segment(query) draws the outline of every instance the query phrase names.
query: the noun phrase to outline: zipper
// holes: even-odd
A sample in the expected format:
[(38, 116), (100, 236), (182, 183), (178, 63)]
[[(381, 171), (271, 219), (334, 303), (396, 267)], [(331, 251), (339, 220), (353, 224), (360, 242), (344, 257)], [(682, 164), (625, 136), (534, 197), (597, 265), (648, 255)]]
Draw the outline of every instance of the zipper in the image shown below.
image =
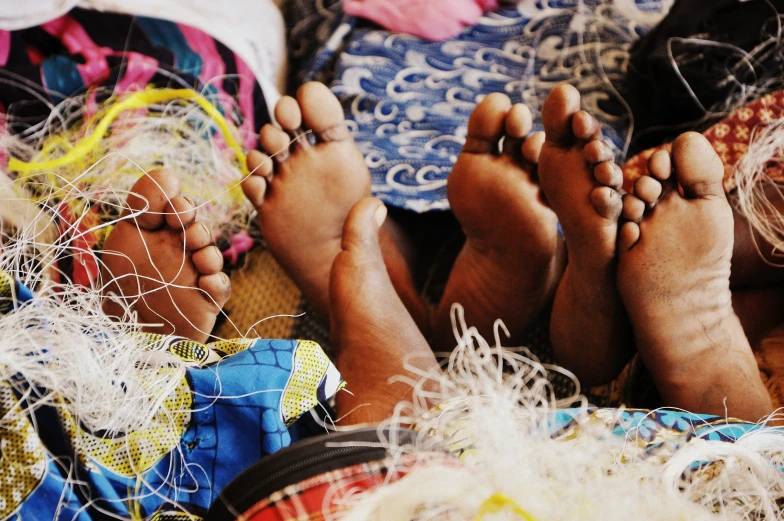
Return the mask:
[(372, 461), (378, 458), (375, 454), (380, 450), (378, 448), (361, 446), (356, 447), (325, 447), (326, 452), (294, 463), (269, 475), (252, 488), (256, 490), (262, 491), (271, 484), (274, 485), (274, 490), (264, 497), (266, 497), (290, 484), (283, 485), (282, 487), (276, 484), (278, 481), (285, 482), (285, 477), (306, 468), (312, 467), (312, 475), (314, 476), (345, 466), (343, 465), (328, 465), (322, 470), (322, 464), (330, 462), (334, 460), (337, 464), (342, 458), (342, 456), (354, 454), (358, 455), (373, 452), (374, 457), (367, 461)]
[[(239, 475), (219, 494), (205, 518), (206, 521), (231, 521), (254, 505), (286, 487), (333, 470), (384, 459), (388, 455), (384, 446), (368, 446), (367, 443), (380, 443), (377, 427), (369, 427), (346, 432), (338, 432), (306, 439), (267, 457), (254, 464)], [(416, 434), (412, 431), (396, 428), (398, 439), (409, 440)], [(362, 445), (330, 447), (333, 443), (353, 443), (362, 443)], [(392, 429), (385, 429), (388, 437)]]

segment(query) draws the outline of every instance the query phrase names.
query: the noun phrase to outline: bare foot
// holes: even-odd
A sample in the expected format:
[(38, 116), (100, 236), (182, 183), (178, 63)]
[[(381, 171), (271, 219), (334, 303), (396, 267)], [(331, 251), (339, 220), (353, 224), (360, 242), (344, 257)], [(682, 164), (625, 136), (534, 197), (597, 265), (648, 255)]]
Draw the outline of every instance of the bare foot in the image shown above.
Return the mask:
[(376, 423), (388, 417), (400, 401), (411, 399), (411, 387), (399, 382), (390, 384), (388, 380), (394, 376), (418, 377), (409, 369), (427, 371), (438, 366), (433, 353), (394, 288), (388, 274), (379, 244), (379, 228), (386, 217), (386, 209), (378, 199), (364, 198), (353, 207), (345, 223), (342, 241), (342, 250), (337, 256), (332, 267), (330, 285), (332, 343), (336, 351), (336, 364), (352, 394), (340, 393), (337, 398), (338, 414), (345, 417), (345, 424)]
[(616, 239), (622, 203), (618, 190), (622, 183), (622, 172), (614, 162), (611, 148), (602, 141), (599, 126), (595, 119), (580, 108), (580, 94), (571, 85), (560, 85), (549, 94), (544, 104), (542, 115), (546, 138), (539, 160), (540, 184), (563, 229), (568, 255), (568, 264), (556, 294), (551, 321), (551, 338), (557, 361), (575, 373), (583, 384), (589, 386), (607, 383), (616, 377), (631, 357), (634, 349), (630, 326), (616, 287)]
[[(558, 234), (556, 216), (543, 201), (535, 176), (536, 164), (544, 137), (541, 131), (527, 138), (532, 126), (531, 112), (524, 104), (513, 105), (506, 95), (495, 93), (487, 96), (476, 108), (469, 119), (467, 140), (449, 178), (447, 189), (451, 207), (466, 234), (466, 242), (454, 265), (433, 322), (433, 343), (436, 350), (447, 351), (455, 347), (450, 310), (454, 302), (464, 305), (468, 322), (474, 324), (485, 338), (492, 338), (494, 320), (502, 319), (515, 340), (552, 298), (563, 270), (562, 242)], [(504, 138), (503, 151), (499, 151), (499, 142)]]
[[(329, 278), (333, 260), (340, 250), (343, 225), (350, 209), (361, 199), (370, 195), (371, 178), (362, 154), (356, 145), (344, 120), (343, 109), (334, 94), (322, 83), (311, 82), (298, 89), (297, 99), (285, 96), (276, 105), (275, 116), (283, 130), (271, 125), (264, 125), (260, 135), (260, 143), (269, 155), (274, 155), (274, 164), (267, 155), (254, 151), (248, 157), (248, 168), (254, 173), (243, 181), (244, 192), (258, 210), (260, 227), (270, 252), (292, 278), (321, 319), (329, 318)], [(410, 271), (390, 235), (382, 232), (384, 257), (397, 289), (411, 309), (417, 309), (420, 314), (426, 315), (426, 310), (415, 290)], [(299, 138), (290, 146), (293, 137)], [(303, 121), (310, 135), (302, 127)]]
[(733, 416), (756, 421), (773, 411), (770, 398), (761, 381), (755, 359), (737, 316), (733, 310), (729, 283), (734, 239), (732, 211), (722, 187), (723, 165), (710, 144), (702, 135), (691, 132), (682, 135), (673, 142), (672, 155), (663, 150), (651, 156), (648, 168), (650, 175), (639, 179), (635, 184), (634, 193), (624, 199), (624, 214), (631, 222), (624, 223), (619, 236), (618, 288), (632, 322), (639, 352), (667, 404), (699, 412)]
[[(223, 258), (218, 248), (212, 245), (212, 238), (206, 226), (196, 220), (196, 211), (191, 202), (181, 196), (181, 185), (176, 175), (164, 169), (149, 172), (135, 183), (127, 200), (129, 209), (106, 240), (102, 254), (102, 272), (106, 292), (111, 292), (118, 296), (137, 313), (137, 321), (143, 324), (162, 324), (143, 326), (144, 331), (165, 334), (174, 334), (202, 342), (207, 340), (220, 310), (230, 296), (230, 278), (222, 272)], [(105, 309), (107, 313), (119, 316), (124, 314), (126, 308), (108, 299)]]

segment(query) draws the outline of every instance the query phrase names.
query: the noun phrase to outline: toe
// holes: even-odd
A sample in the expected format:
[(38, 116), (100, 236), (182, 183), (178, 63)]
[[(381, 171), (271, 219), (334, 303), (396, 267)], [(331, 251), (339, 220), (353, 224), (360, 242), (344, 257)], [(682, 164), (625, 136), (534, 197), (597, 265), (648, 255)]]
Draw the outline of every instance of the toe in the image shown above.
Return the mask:
[(530, 111), (526, 105), (519, 103), (512, 106), (507, 115), (505, 122), (505, 133), (503, 147), (503, 153), (511, 156), (519, 160), (522, 153), (521, 147), (524, 139), (530, 132), (532, 128), (532, 116)]
[(297, 99), (306, 126), (311, 129), (320, 141), (336, 141), (348, 138), (350, 133), (344, 123), (345, 119), (343, 109), (339, 101), (326, 85), (318, 82), (309, 82), (300, 87), (297, 92)]
[(636, 244), (640, 237), (640, 229), (638, 224), (634, 222), (625, 222), (621, 228), (620, 233), (619, 231), (618, 246), (620, 251), (627, 251), (633, 247)]
[(658, 150), (652, 154), (648, 161), (647, 169), (649, 174), (653, 177), (661, 181), (668, 180), (672, 172), (672, 166), (670, 153), (665, 150)]
[(380, 200), (370, 197), (366, 197), (357, 202), (351, 209), (344, 225), (342, 243), (342, 249), (380, 257), (381, 253), (378, 240), (378, 231), (386, 217), (386, 208)]
[(602, 186), (593, 189), (590, 194), (592, 203), (595, 209), (600, 216), (608, 220), (617, 221), (621, 213), (623, 205), (619, 193), (615, 190), (606, 186)]
[(198, 286), (201, 290), (205, 291), (211, 300), (220, 308), (224, 306), (230, 296), (231, 290), (231, 282), (229, 276), (222, 272), (218, 272), (208, 275), (204, 275), (199, 278), (198, 282)]
[(267, 155), (253, 149), (248, 155), (247, 160), (247, 164), (250, 175), (244, 178), (241, 184), (244, 194), (253, 205), (258, 208), (262, 205), (266, 192), (268, 183), (272, 175), (273, 168), (272, 161)]
[(583, 149), (583, 157), (588, 164), (596, 164), (608, 161), (612, 161), (614, 158), (612, 150), (608, 144), (602, 140), (596, 139), (587, 143)]
[(196, 209), (194, 205), (190, 200), (183, 196), (179, 196), (172, 199), (165, 209), (165, 219), (168, 226), (174, 229), (184, 229), (193, 223), (196, 217)]
[(302, 126), (302, 115), (298, 103), (293, 97), (287, 96), (283, 96), (276, 105), (275, 110), (275, 118), (284, 131), (292, 132), (298, 129)]
[(722, 183), (724, 172), (723, 164), (707, 139), (699, 133), (693, 132), (688, 132), (678, 137), (672, 144), (672, 159), (676, 180), (683, 189), (684, 195), (688, 198), (699, 198), (724, 196), (724, 191)]
[(128, 208), (134, 213), (143, 212), (135, 217), (136, 222), (142, 229), (153, 230), (162, 226), (165, 221), (165, 211), (170, 201), (180, 196), (181, 186), (179, 178), (168, 169), (156, 169), (141, 177), (133, 186), (127, 200)]
[(273, 164), (269, 156), (256, 150), (251, 150), (247, 157), (247, 165), (250, 175), (254, 175), (267, 178), (273, 173)]
[(616, 190), (620, 189), (623, 183), (623, 173), (620, 167), (615, 163), (609, 160), (599, 163), (593, 170), (593, 174), (595, 179), (599, 184), (610, 187)]
[(282, 128), (297, 145), (305, 147), (310, 146), (309, 135), (302, 130), (302, 114), (299, 106), (296, 100), (289, 96), (284, 96), (278, 102), (275, 109), (275, 117)]
[(204, 223), (200, 222), (196, 222), (187, 227), (183, 234), (182, 239), (187, 250), (194, 252), (207, 247), (212, 243), (212, 237), (210, 231)]
[(575, 114), (572, 120), (572, 129), (575, 137), (580, 140), (588, 140), (597, 139), (601, 136), (599, 124), (594, 117), (584, 110), (581, 110)]
[(223, 258), (219, 249), (215, 246), (208, 246), (206, 247), (194, 252), (192, 256), (192, 261), (197, 270), (203, 275), (207, 275), (219, 272), (223, 267)]
[(623, 218), (632, 222), (639, 223), (642, 219), (643, 215), (645, 215), (645, 203), (630, 193), (623, 196)]
[(644, 202), (632, 194), (625, 194), (623, 197), (623, 210), (622, 214), (624, 219), (638, 224), (643, 218), (646, 207)]
[(538, 131), (525, 140), (522, 145), (522, 153), (524, 158), (531, 163), (538, 164), (539, 160), (539, 156), (545, 139), (545, 135), (543, 131)]
[(498, 143), (504, 132), (507, 116), (511, 108), (511, 102), (506, 95), (499, 93), (491, 93), (480, 102), (469, 117), (466, 141), (463, 147), (463, 151), (469, 153), (496, 153), (498, 149)]
[(285, 161), (289, 154), (290, 137), (284, 132), (271, 124), (267, 124), (262, 127), (260, 134), (260, 141), (261, 145), (268, 154), (273, 157), (279, 162)]
[(646, 204), (651, 207), (655, 205), (662, 193), (662, 186), (660, 182), (652, 177), (648, 176), (641, 176), (634, 182), (634, 195)]
[(516, 103), (509, 111), (505, 120), (505, 132), (508, 137), (515, 139), (523, 139), (529, 134), (532, 128), (532, 116), (529, 108), (525, 105), (521, 103)]
[(262, 206), (267, 188), (267, 179), (261, 176), (252, 175), (245, 178), (241, 184), (244, 194), (254, 207), (258, 209)]
[(569, 146), (573, 143), (575, 138), (572, 126), (572, 119), (575, 114), (580, 111), (580, 95), (576, 88), (567, 84), (561, 84), (549, 93), (542, 108), (542, 120), (547, 140), (561, 146)]

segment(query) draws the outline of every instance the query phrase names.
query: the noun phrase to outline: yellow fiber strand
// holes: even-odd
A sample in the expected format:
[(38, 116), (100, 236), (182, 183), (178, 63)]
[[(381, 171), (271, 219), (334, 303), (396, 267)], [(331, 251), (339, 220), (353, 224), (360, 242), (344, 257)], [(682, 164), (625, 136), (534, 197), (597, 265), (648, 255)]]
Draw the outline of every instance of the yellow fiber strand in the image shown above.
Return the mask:
[(244, 177), (248, 175), (245, 155), (241, 147), (233, 137), (225, 120), (216, 107), (203, 96), (190, 89), (160, 89), (133, 93), (110, 108), (92, 133), (78, 142), (65, 155), (51, 160), (24, 162), (12, 157), (8, 162), (8, 169), (19, 173), (21, 177), (25, 177), (35, 172), (54, 169), (77, 161), (83, 158), (96, 148), (101, 140), (106, 134), (111, 123), (124, 111), (144, 108), (159, 103), (180, 99), (187, 99), (195, 101), (218, 125), (222, 131), (228, 145), (236, 156)]
[(517, 514), (527, 521), (537, 521), (536, 519), (523, 509), (513, 500), (504, 494), (498, 493), (494, 493), (483, 502), (480, 506), (474, 521), (482, 521), (485, 515), (498, 513), (505, 509), (510, 508), (513, 512)]

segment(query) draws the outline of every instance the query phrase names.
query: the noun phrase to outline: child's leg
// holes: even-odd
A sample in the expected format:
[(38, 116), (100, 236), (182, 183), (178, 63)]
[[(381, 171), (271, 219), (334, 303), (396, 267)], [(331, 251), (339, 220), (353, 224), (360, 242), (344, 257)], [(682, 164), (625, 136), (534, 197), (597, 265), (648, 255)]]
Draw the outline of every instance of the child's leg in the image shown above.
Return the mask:
[[(563, 243), (558, 234), (556, 216), (544, 201), (536, 177), (536, 164), (543, 139), (542, 132), (528, 137), (532, 124), (530, 111), (522, 104), (513, 105), (504, 94), (490, 94), (478, 105), (469, 119), (467, 140), (450, 176), (447, 187), (450, 204), (466, 235), (466, 242), (453, 267), (441, 302), (433, 317), (433, 346), (440, 351), (450, 351), (456, 346), (450, 315), (451, 305), (456, 302), (464, 306), (468, 323), (474, 325), (485, 338), (493, 338), (493, 323), (501, 318), (512, 335), (510, 342), (514, 343), (520, 334), (552, 299), (563, 269), (564, 259)], [(503, 151), (499, 151), (499, 142), (503, 138)]]
[(649, 165), (650, 175), (637, 180), (633, 194), (624, 200), (624, 215), (632, 221), (624, 224), (619, 236), (618, 289), (631, 320), (639, 353), (652, 375), (660, 393), (668, 405), (701, 412), (733, 416), (756, 421), (772, 411), (770, 398), (760, 379), (756, 362), (738, 317), (733, 310), (730, 283), (731, 260), (733, 251), (733, 215), (722, 186), (723, 166), (709, 142), (697, 133), (686, 133), (673, 142), (672, 153), (661, 151), (652, 156)]
[(331, 269), (330, 288), (331, 334), (336, 354), (336, 365), (352, 394), (339, 393), (337, 399), (338, 414), (346, 424), (376, 423), (388, 417), (400, 401), (411, 399), (412, 387), (403, 383), (389, 383), (390, 377), (401, 376), (418, 380), (420, 375), (411, 370), (428, 371), (438, 366), (432, 351), (392, 285), (379, 243), (379, 230), (387, 213), (385, 207), (375, 198), (363, 198), (351, 210), (343, 228), (340, 250)]
[(120, 298), (137, 316), (145, 331), (182, 336), (201, 342), (206, 341), (214, 325), (217, 315), (230, 295), (230, 280), (222, 271), (223, 257), (217, 247), (213, 246), (209, 230), (196, 220), (196, 211), (191, 202), (181, 196), (180, 182), (175, 174), (162, 169), (148, 173), (135, 183), (127, 200), (128, 210), (107, 239), (102, 254), (104, 293), (114, 293), (116, 297), (107, 301), (105, 308), (107, 313), (119, 316), (125, 314), (125, 308), (117, 303)]
[[(359, 200), (370, 195), (370, 174), (345, 122), (341, 104), (327, 87), (318, 83), (308, 83), (299, 89), (296, 99), (283, 97), (276, 107), (276, 118), (286, 132), (268, 124), (261, 130), (261, 145), (269, 155), (274, 155), (274, 169), (269, 157), (257, 152), (249, 154), (248, 165), (253, 174), (242, 183), (245, 194), (258, 210), (261, 230), (268, 247), (275, 258), (292, 278), (321, 319), (329, 319), (329, 277), (333, 260), (340, 251), (343, 225), (350, 210)], [(385, 227), (380, 234), (384, 258), (396, 289), (420, 325), (427, 325), (427, 312), (414, 287), (413, 281), (403, 256)], [(313, 136), (301, 135), (303, 122)], [(290, 147), (291, 136), (300, 138)]]
[(563, 228), (568, 255), (568, 264), (555, 298), (551, 321), (551, 338), (557, 362), (574, 372), (583, 384), (589, 386), (607, 383), (617, 376), (629, 360), (634, 350), (634, 344), (628, 319), (616, 287), (616, 239), (622, 204), (618, 191), (622, 182), (621, 169), (614, 164), (611, 150), (600, 138), (598, 123), (580, 107), (580, 96), (576, 89), (568, 85), (562, 85), (553, 90), (546, 99), (542, 114), (546, 137), (540, 158), (539, 171), (541, 185)]

